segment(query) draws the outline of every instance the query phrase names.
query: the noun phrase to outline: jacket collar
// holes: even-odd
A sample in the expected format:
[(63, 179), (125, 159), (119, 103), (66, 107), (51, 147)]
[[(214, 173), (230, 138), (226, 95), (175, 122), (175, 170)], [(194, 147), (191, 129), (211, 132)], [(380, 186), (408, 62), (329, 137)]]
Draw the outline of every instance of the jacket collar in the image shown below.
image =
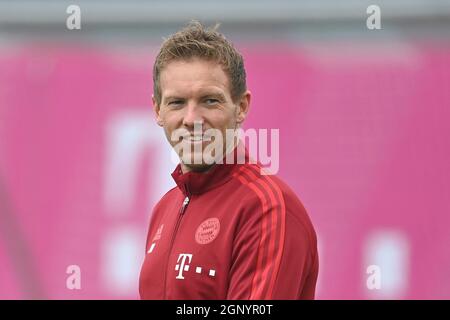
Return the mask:
[[(183, 193), (186, 196), (204, 193), (225, 183), (231, 179), (233, 170), (238, 166), (242, 164), (242, 161), (237, 164), (237, 159), (243, 159), (245, 163), (249, 163), (249, 156), (248, 151), (240, 140), (238, 144), (230, 153), (232, 152), (234, 161), (230, 164), (226, 163), (226, 155), (223, 159), (222, 164), (214, 164), (211, 169), (204, 173), (191, 171), (183, 174), (181, 168), (181, 164), (178, 164), (172, 174), (171, 174), (178, 187)], [(231, 157), (231, 155), (227, 156)]]

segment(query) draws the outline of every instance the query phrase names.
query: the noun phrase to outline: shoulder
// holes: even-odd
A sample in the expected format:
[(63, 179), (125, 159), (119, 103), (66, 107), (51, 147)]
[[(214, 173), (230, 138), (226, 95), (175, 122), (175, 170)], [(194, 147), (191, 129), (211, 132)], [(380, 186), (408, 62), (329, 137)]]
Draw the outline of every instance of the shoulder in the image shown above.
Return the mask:
[(259, 164), (246, 164), (238, 167), (235, 171), (233, 175), (235, 179), (238, 179), (243, 186), (247, 187), (247, 194), (250, 194), (247, 198), (255, 200), (262, 198), (265, 200), (269, 200), (273, 204), (288, 205), (289, 209), (296, 209), (305, 213), (307, 213), (298, 197), (290, 187), (280, 178), (276, 175), (268, 174)]
[(173, 200), (173, 197), (177, 196), (180, 192), (178, 186), (174, 186), (174, 187), (167, 191), (161, 198), (158, 203), (165, 202)]
[(239, 167), (234, 175), (246, 189), (246, 191), (242, 198), (242, 200), (247, 208), (259, 208), (258, 212), (268, 212), (276, 212), (273, 218), (290, 225), (287, 229), (294, 227), (302, 233), (308, 240), (312, 244), (316, 243), (316, 235), (310, 218), (302, 202), (296, 194), (281, 178), (276, 175), (269, 174), (258, 164), (246, 164)]
[(174, 186), (173, 188), (167, 191), (155, 205), (153, 208), (152, 216), (154, 216), (160, 211), (165, 211), (160, 209), (168, 208), (166, 207), (174, 203), (174, 200), (180, 196), (181, 192), (177, 186)]

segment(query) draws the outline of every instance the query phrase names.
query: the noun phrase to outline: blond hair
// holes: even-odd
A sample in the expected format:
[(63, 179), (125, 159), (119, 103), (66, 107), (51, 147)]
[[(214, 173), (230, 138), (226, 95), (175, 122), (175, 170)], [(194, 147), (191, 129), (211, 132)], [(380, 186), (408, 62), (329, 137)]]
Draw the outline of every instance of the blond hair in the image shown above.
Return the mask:
[(218, 62), (227, 75), (229, 80), (231, 97), (235, 103), (246, 90), (246, 74), (243, 59), (241, 55), (227, 39), (222, 34), (217, 31), (219, 24), (207, 29), (199, 21), (191, 21), (187, 26), (169, 37), (164, 41), (156, 58), (153, 68), (153, 82), (154, 96), (157, 103), (161, 104), (161, 95), (160, 76), (162, 71), (167, 64), (173, 61), (180, 60), (186, 60), (197, 58)]

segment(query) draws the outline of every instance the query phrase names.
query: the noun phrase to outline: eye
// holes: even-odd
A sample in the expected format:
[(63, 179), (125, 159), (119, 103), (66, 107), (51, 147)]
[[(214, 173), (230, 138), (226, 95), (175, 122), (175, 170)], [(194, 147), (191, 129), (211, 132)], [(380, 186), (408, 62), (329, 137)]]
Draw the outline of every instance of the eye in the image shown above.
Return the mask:
[(208, 105), (214, 105), (220, 102), (219, 101), (219, 100), (211, 98), (207, 99), (206, 98), (205, 103)]
[(182, 105), (183, 101), (181, 100), (174, 100), (172, 101), (171, 101), (167, 104), (170, 106), (174, 106), (174, 107)]

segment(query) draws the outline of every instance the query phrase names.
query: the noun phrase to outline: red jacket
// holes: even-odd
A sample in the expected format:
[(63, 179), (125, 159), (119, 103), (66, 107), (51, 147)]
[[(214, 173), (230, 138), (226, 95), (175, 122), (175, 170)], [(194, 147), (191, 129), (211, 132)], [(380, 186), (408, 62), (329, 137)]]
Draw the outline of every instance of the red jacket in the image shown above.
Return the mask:
[(240, 144), (234, 151), (235, 161), (238, 153), (245, 155), (245, 164), (217, 164), (206, 173), (189, 172), (183, 175), (179, 164), (172, 174), (177, 186), (167, 192), (154, 208), (147, 238), (145, 259), (142, 266), (139, 285), (141, 299), (313, 299), (318, 272), (318, 257), (315, 231), (302, 204), (290, 188), (275, 175), (261, 175), (261, 165), (249, 163), (248, 151)]

